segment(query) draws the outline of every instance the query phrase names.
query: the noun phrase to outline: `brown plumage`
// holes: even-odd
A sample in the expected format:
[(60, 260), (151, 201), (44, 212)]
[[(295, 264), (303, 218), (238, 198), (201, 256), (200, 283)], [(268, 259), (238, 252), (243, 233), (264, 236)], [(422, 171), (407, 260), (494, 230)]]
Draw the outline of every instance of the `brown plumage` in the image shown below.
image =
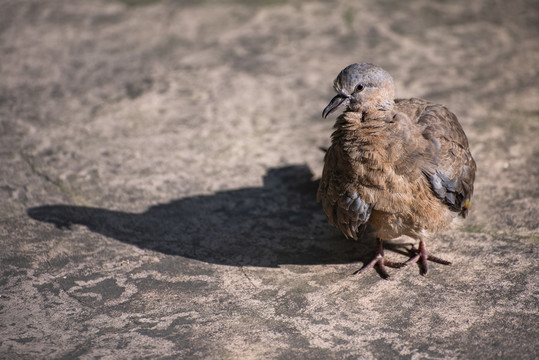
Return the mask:
[[(400, 267), (418, 261), (421, 266), (421, 273), (426, 275), (428, 271), (427, 259), (443, 264), (451, 264), (429, 254), (425, 245), (425, 239), (445, 228), (459, 215), (466, 217), (471, 202), (476, 166), (471, 154), (466, 136), (455, 115), (445, 107), (420, 99), (394, 99), (394, 87), (392, 77), (374, 63), (351, 64), (339, 73), (333, 84), (337, 94), (323, 111), (324, 118), (340, 107), (346, 106), (344, 113), (337, 118), (331, 144), (325, 156), (323, 173), (316, 198), (322, 203), (329, 222), (339, 228), (346, 237), (357, 239), (359, 230), (368, 223), (377, 236), (378, 246), (376, 257), (358, 272), (377, 265), (383, 277), (389, 277), (385, 266)], [(396, 263), (385, 260), (383, 252), (383, 241), (401, 236), (406, 235), (420, 241), (418, 249), (413, 251), (414, 255), (406, 263)]]

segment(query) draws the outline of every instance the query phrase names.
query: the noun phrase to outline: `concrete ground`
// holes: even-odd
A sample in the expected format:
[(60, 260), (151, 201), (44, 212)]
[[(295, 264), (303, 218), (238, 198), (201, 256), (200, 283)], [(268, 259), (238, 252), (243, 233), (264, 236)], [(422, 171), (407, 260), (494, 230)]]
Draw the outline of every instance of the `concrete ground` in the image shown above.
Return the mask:
[[(390, 359), (535, 359), (539, 357), (538, 303), (539, 173), (539, 5), (536, 0), (496, 1), (291, 1), (53, 0), (1, 0), (0, 9), (0, 355), (4, 359)], [(374, 271), (351, 275), (373, 256), (374, 239), (368, 233), (358, 242), (346, 239), (328, 224), (314, 194), (322, 170), (323, 147), (328, 145), (334, 118), (321, 119), (321, 111), (333, 95), (332, 80), (346, 64), (367, 61), (379, 64), (394, 76), (399, 97), (421, 97), (447, 105), (459, 118), (468, 135), (478, 169), (472, 213), (466, 220), (427, 243), (434, 253), (453, 262), (453, 266), (432, 264), (428, 277), (421, 277), (417, 266), (391, 270), (392, 279), (386, 282)], [(403, 239), (387, 249), (389, 259), (404, 260), (412, 239)]]

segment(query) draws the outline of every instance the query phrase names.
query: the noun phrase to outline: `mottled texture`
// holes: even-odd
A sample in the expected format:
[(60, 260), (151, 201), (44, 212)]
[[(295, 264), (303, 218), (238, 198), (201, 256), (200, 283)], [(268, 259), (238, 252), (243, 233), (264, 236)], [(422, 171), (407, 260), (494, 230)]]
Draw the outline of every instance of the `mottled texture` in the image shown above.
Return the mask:
[[(413, 359), (472, 358), (537, 359), (539, 194), (538, 15), (536, 1), (373, 1), (270, 1), (192, 1), (150, 0), (94, 1), (68, 0), (42, 1), (0, 1), (0, 359), (136, 359)], [(357, 242), (346, 238), (328, 223), (315, 197), (325, 155), (317, 148), (328, 147), (332, 121), (321, 119), (320, 111), (334, 94), (330, 82), (345, 65), (360, 61), (377, 63), (394, 76), (397, 98), (419, 97), (448, 106), (460, 119), (479, 167), (474, 187), (473, 207), (466, 219), (427, 244), (432, 252), (454, 263), (452, 267), (433, 265), (427, 278), (419, 276), (415, 265), (392, 272), (392, 281), (384, 281), (373, 271), (355, 277), (350, 274), (370, 260), (375, 239), (366, 231)], [(385, 256), (397, 262), (407, 259), (400, 243), (387, 244)]]

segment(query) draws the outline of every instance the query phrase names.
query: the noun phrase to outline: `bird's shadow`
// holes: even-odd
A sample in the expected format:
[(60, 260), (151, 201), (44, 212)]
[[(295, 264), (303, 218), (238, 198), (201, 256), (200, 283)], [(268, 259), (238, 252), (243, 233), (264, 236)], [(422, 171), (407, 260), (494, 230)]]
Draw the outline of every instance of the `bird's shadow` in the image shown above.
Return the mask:
[(132, 213), (98, 208), (67, 205), (48, 205), (30, 208), (26, 212), (33, 219), (54, 224), (58, 228), (68, 229), (75, 224), (86, 226), (90, 230), (132, 245), (170, 255), (186, 257), (209, 263), (237, 266), (250, 266), (273, 267), (285, 264), (307, 265), (320, 264), (338, 264), (369, 261), (372, 256), (374, 238), (368, 235), (361, 237), (360, 242), (349, 240), (328, 224), (322, 209), (315, 199), (318, 181), (313, 181), (310, 169), (305, 164), (269, 169), (263, 179), (263, 186), (223, 191), (210, 195), (192, 196), (153, 206), (142, 213)]

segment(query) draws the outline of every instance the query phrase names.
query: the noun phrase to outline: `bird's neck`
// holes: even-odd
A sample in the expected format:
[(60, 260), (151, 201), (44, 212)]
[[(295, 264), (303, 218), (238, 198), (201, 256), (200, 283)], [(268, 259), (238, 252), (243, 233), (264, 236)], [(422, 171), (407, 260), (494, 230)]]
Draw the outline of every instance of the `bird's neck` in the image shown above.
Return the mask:
[(347, 109), (347, 112), (357, 112), (362, 113), (370, 117), (374, 118), (378, 117), (383, 114), (387, 114), (387, 112), (392, 110), (395, 105), (395, 101), (390, 98), (386, 97), (376, 97), (376, 98), (361, 102), (351, 101)]
[[(374, 107), (370, 108), (363, 108), (356, 110), (349, 109), (342, 114), (342, 125), (348, 128), (353, 124), (357, 124), (359, 126), (365, 126), (370, 123), (387, 122), (388, 115), (391, 111), (393, 107), (387, 108), (377, 108)], [(336, 125), (339, 125), (339, 120), (338, 120)]]
[(364, 163), (368, 163), (375, 167), (381, 164), (381, 160), (385, 155), (386, 150), (390, 147), (388, 134), (388, 118), (391, 118), (387, 111), (365, 112), (345, 111), (337, 120), (335, 124), (335, 131), (332, 137), (332, 141), (334, 145), (341, 149), (344, 161), (351, 163), (359, 162)]

